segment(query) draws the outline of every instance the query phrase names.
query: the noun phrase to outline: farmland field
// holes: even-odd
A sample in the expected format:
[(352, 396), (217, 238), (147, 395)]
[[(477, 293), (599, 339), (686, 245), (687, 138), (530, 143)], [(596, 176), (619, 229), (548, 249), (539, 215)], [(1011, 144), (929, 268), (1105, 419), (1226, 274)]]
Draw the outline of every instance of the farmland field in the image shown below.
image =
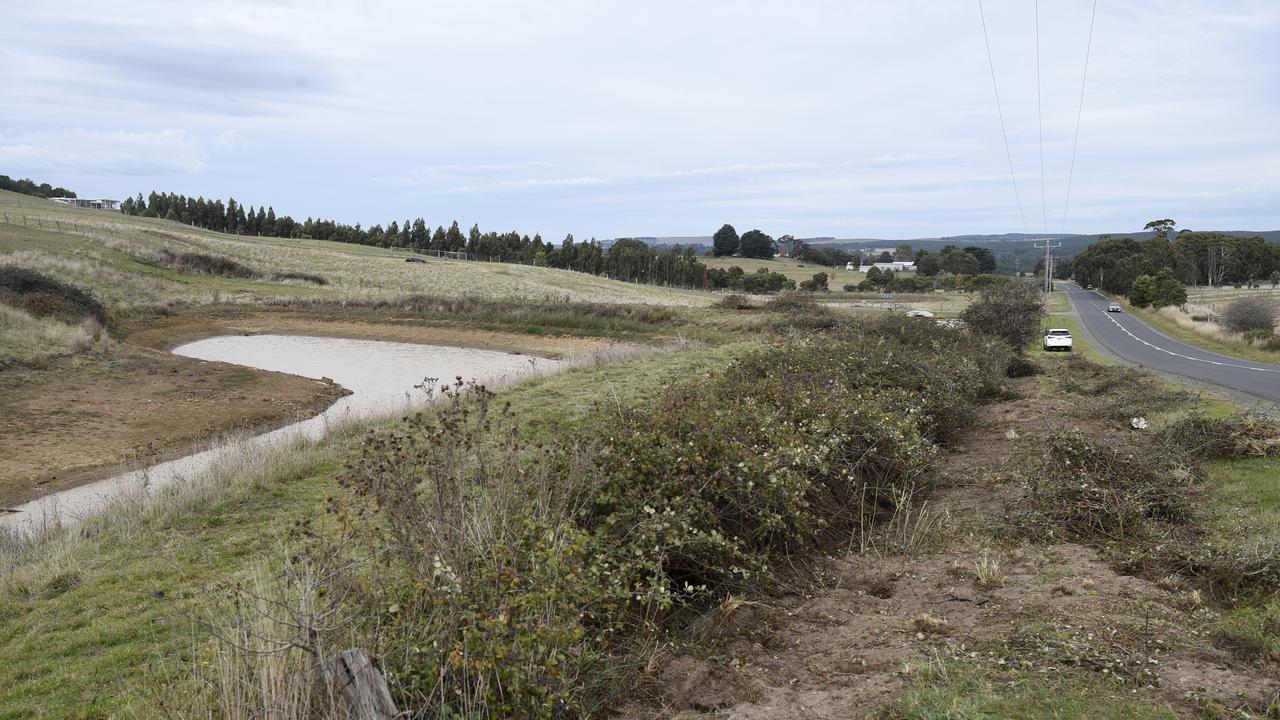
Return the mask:
[(803, 281), (811, 279), (815, 273), (826, 272), (829, 278), (829, 288), (833, 291), (840, 291), (845, 284), (857, 284), (866, 278), (864, 274), (845, 270), (843, 266), (835, 268), (783, 258), (764, 259), (729, 257), (708, 257), (699, 258), (710, 267), (727, 269), (736, 266), (741, 267), (747, 274), (754, 273), (763, 268), (773, 272), (781, 273), (798, 284)]

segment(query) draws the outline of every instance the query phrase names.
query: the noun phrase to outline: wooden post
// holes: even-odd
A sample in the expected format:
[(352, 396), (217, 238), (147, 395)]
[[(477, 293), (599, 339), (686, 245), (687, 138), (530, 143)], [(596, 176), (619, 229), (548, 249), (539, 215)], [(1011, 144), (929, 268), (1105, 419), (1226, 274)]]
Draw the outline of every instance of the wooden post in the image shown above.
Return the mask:
[(352, 720), (392, 720), (400, 715), (391, 695), (385, 679), (362, 649), (349, 649), (336, 656), (322, 660), (320, 666), (322, 687), (343, 717)]

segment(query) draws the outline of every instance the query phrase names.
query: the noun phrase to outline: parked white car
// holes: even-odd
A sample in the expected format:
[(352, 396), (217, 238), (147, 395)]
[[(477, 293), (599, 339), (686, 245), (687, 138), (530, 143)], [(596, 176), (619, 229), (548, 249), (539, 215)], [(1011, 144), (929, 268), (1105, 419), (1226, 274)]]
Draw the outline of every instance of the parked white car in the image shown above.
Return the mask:
[(1050, 329), (1043, 339), (1043, 346), (1045, 351), (1061, 350), (1070, 352), (1072, 349), (1072, 337), (1070, 331), (1066, 329)]

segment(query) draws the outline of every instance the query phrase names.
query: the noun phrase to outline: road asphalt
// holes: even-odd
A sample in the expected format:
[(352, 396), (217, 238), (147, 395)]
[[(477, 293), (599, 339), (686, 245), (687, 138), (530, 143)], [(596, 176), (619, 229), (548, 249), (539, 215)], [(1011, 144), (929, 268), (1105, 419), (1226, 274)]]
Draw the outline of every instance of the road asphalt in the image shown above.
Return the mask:
[(1116, 313), (1106, 312), (1110, 301), (1096, 292), (1083, 289), (1073, 284), (1059, 282), (1058, 287), (1065, 290), (1085, 329), (1108, 353), (1132, 364), (1221, 386), (1262, 399), (1280, 403), (1280, 365), (1245, 360), (1212, 352), (1173, 339), (1154, 329), (1143, 321), (1124, 312)]

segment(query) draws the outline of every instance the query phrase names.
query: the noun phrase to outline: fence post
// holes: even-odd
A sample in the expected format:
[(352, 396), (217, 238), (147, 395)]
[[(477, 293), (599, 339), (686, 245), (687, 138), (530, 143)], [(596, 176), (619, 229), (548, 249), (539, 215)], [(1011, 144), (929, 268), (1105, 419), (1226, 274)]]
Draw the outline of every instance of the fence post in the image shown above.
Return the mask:
[(321, 661), (320, 672), (324, 690), (336, 706), (351, 720), (392, 720), (400, 715), (385, 679), (362, 649), (350, 649)]

